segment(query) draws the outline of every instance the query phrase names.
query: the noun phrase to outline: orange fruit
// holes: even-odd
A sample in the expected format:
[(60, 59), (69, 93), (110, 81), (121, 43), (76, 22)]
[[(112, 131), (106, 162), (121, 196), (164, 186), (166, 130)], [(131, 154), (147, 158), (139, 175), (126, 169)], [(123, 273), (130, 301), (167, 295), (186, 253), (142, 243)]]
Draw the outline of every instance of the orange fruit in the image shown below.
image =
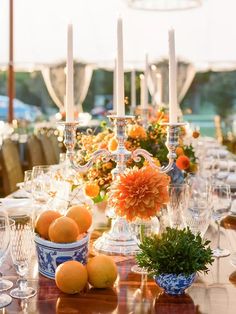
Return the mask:
[(61, 264), (56, 268), (55, 277), (55, 281), (57, 286), (62, 292), (70, 294), (74, 294), (79, 292), (84, 289), (87, 283), (88, 277), (87, 271), (85, 266), (79, 262), (77, 261), (68, 261)]
[(188, 157), (186, 155), (183, 155), (179, 156), (176, 160), (176, 165), (180, 170), (184, 170), (188, 169), (190, 165), (190, 161)]
[(109, 140), (108, 145), (108, 150), (111, 151), (111, 152), (116, 150), (118, 146), (118, 142), (116, 138), (114, 137), (113, 137)]
[(49, 239), (53, 242), (62, 243), (66, 243), (75, 242), (80, 232), (78, 226), (74, 220), (68, 217), (62, 217), (58, 218), (52, 222), (49, 228), (48, 235), (49, 233)]
[(192, 134), (193, 138), (198, 138), (200, 136), (200, 132), (195, 130), (195, 132), (194, 130)]
[(93, 198), (97, 197), (100, 191), (100, 189), (97, 183), (96, 182), (92, 183), (94, 182), (87, 182), (85, 185), (84, 190), (86, 195), (92, 198)]
[(86, 205), (76, 205), (71, 207), (70, 207), (66, 213), (66, 217), (68, 217), (72, 219), (77, 223), (80, 233), (85, 233), (90, 227), (92, 223), (92, 216), (91, 212)]
[(117, 267), (115, 263), (111, 257), (104, 255), (99, 255), (94, 257), (89, 260), (87, 266), (88, 276), (88, 280), (91, 285), (96, 288), (105, 288), (112, 287), (117, 277), (118, 271), (117, 272)]
[(49, 238), (48, 232), (50, 224), (56, 219), (62, 216), (61, 215), (61, 214), (55, 211), (51, 210), (48, 210), (43, 212), (37, 217), (35, 225), (35, 231), (43, 238), (48, 240)]
[(177, 156), (184, 155), (184, 151), (182, 147), (180, 146), (179, 145), (176, 149), (176, 154)]

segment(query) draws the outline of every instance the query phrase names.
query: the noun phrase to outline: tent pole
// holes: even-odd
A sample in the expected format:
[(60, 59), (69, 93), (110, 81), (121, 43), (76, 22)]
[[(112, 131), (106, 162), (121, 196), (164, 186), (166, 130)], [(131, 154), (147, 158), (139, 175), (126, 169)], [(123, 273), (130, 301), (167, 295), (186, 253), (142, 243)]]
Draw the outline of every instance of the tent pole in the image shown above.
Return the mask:
[(15, 0), (9, 0), (9, 55), (8, 74), (8, 95), (9, 99), (8, 114), (8, 122), (11, 123), (14, 118), (13, 107), (14, 96), (15, 92), (14, 79), (14, 43), (13, 24), (14, 26), (13, 17), (14, 19), (13, 10), (13, 1)]

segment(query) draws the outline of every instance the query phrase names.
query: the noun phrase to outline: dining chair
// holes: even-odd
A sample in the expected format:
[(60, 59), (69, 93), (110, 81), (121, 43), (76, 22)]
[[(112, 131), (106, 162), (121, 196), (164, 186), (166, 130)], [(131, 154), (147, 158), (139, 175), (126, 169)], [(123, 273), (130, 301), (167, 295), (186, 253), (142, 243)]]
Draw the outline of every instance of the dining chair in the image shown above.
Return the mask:
[(56, 163), (59, 163), (60, 152), (61, 154), (62, 152), (62, 150), (60, 149), (58, 140), (56, 136), (55, 135), (51, 135), (49, 138), (52, 144), (56, 158), (56, 162), (57, 161)]
[(34, 166), (43, 165), (45, 164), (45, 161), (43, 149), (41, 142), (35, 135), (32, 135), (32, 136), (28, 138), (27, 145), (27, 157), (29, 165), (29, 167), (31, 170)]
[(41, 143), (45, 160), (45, 164), (47, 165), (51, 165), (59, 163), (55, 152), (52, 143), (49, 138), (46, 134), (42, 134), (38, 136)]
[(0, 158), (2, 167), (3, 181), (3, 190), (5, 195), (7, 195), (17, 190), (17, 188), (16, 184), (23, 181), (24, 177), (18, 149), (16, 144), (10, 139), (5, 139), (2, 146), (1, 151)]

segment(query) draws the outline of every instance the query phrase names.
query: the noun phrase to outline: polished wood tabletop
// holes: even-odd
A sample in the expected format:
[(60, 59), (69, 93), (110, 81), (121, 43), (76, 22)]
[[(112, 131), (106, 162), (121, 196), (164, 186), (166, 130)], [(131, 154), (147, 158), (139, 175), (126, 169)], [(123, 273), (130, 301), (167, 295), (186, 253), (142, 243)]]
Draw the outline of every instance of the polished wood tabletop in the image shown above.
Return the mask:
[[(187, 289), (185, 295), (176, 297), (165, 295), (162, 290), (158, 287), (152, 278), (148, 278), (131, 272), (131, 267), (135, 262), (132, 257), (124, 257), (116, 258), (119, 274), (117, 281), (112, 289), (95, 289), (88, 286), (82, 293), (74, 295), (68, 295), (63, 293), (58, 290), (53, 280), (44, 277), (38, 273), (36, 255), (31, 264), (29, 275), (29, 284), (36, 288), (38, 292), (35, 296), (27, 300), (19, 300), (13, 299), (12, 303), (4, 309), (0, 310), (0, 313), (29, 313), (51, 314), (55, 313), (72, 314), (78, 313), (79, 314), (147, 314), (151, 313), (166, 314), (192, 314), (196, 313), (219, 314), (236, 314), (236, 269), (231, 263), (231, 257), (226, 257), (215, 260), (207, 275), (199, 274), (191, 287)], [(227, 217), (221, 224), (225, 227), (221, 229), (221, 244), (232, 252), (236, 252), (236, 217)], [(16, 287), (17, 276), (9, 256), (2, 268), (5, 277), (13, 281)], [(213, 223), (209, 228), (206, 236), (212, 240), (212, 247), (215, 247), (216, 241), (217, 228)]]

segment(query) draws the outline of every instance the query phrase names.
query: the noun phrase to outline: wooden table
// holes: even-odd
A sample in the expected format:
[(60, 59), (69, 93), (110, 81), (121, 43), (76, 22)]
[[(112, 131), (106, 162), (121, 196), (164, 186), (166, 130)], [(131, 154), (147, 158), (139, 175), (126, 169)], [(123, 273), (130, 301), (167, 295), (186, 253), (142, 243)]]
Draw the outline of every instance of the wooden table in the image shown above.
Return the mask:
[[(29, 275), (29, 284), (37, 288), (38, 292), (36, 296), (25, 301), (15, 300), (6, 308), (1, 311), (0, 313), (30, 313), (35, 314), (39, 313), (46, 314), (58, 313), (71, 314), (99, 314), (97, 313), (106, 314), (147, 314), (151, 313), (166, 314), (191, 314), (195, 313), (236, 314), (236, 269), (230, 264), (230, 257), (224, 257), (226, 258), (216, 259), (207, 275), (200, 274), (194, 283), (187, 291), (186, 295), (178, 297), (173, 297), (165, 295), (152, 279), (146, 280), (139, 275), (131, 273), (130, 269), (134, 262), (134, 258), (128, 258), (124, 261), (120, 261), (117, 263), (119, 271), (119, 277), (113, 289), (95, 289), (88, 286), (83, 293), (75, 295), (67, 295), (59, 291), (55, 285), (54, 281), (46, 278), (38, 274), (36, 257), (32, 262)], [(229, 248), (232, 252), (236, 252), (236, 218), (230, 217), (223, 221), (225, 229), (221, 228), (222, 230), (221, 240), (222, 246)], [(4, 265), (3, 270), (5, 277), (16, 283), (17, 276), (9, 257)], [(216, 243), (216, 238), (217, 230), (213, 223), (208, 230), (208, 236), (212, 241), (212, 248)]]

